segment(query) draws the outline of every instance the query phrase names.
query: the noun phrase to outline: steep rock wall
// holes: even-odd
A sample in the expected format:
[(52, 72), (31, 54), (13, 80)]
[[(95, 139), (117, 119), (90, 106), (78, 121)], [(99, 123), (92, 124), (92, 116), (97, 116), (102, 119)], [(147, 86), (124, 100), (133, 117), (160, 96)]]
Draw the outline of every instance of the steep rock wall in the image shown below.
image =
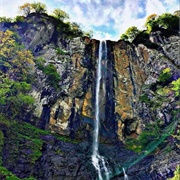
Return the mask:
[[(62, 79), (57, 83), (58, 89), (54, 88), (48, 83), (46, 75), (37, 67), (34, 74), (35, 80), (31, 94), (35, 99), (35, 108), (33, 116), (29, 121), (34, 121), (34, 117), (37, 117), (35, 124), (41, 128), (49, 128), (51, 131), (70, 136), (73, 138), (90, 138), (93, 128), (93, 122), (95, 111), (94, 107), (95, 97), (96, 71), (99, 47), (99, 41), (85, 37), (77, 37), (73, 38), (68, 36), (65, 32), (57, 30), (57, 22), (53, 18), (46, 15), (36, 15), (32, 14), (26, 18), (25, 22), (14, 23), (10, 25), (1, 25), (2, 31), (10, 27), (20, 35), (24, 46), (32, 51), (36, 59), (42, 57), (45, 61), (45, 66), (52, 63), (56, 68), (58, 73)], [(142, 93), (144, 84), (149, 85), (157, 82), (159, 74), (168, 66), (171, 70), (173, 75), (179, 76), (179, 51), (178, 46), (179, 40), (179, 36), (161, 37), (158, 33), (154, 33), (149, 39), (160, 47), (155, 49), (150, 49), (141, 44), (137, 45), (122, 41), (115, 42), (111, 41), (107, 41), (107, 59), (103, 61), (102, 87), (101, 88), (103, 102), (101, 118), (101, 133), (102, 140), (112, 139), (118, 137), (119, 140), (123, 140), (128, 136), (136, 137), (147, 122), (157, 118), (162, 118), (168, 121), (170, 115), (162, 109), (168, 109), (178, 108), (175, 104), (164, 104), (160, 110), (153, 112), (143, 103), (138, 100)], [(153, 92), (147, 92), (150, 94)]]

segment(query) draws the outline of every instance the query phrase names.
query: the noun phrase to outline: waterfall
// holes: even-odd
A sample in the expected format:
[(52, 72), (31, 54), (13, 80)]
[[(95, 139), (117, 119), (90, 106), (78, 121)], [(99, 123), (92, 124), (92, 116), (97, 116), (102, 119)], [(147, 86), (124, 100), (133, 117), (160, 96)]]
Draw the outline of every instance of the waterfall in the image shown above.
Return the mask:
[[(110, 179), (109, 174), (108, 168), (107, 168), (105, 159), (104, 158), (104, 157), (99, 154), (99, 134), (100, 116), (100, 89), (102, 74), (102, 59), (104, 56), (107, 57), (107, 49), (106, 42), (102, 41), (100, 41), (99, 50), (98, 64), (97, 69), (96, 83), (96, 87), (95, 110), (95, 118), (94, 129), (93, 144), (92, 149), (93, 147), (92, 159), (92, 163), (97, 171), (98, 173), (98, 178), (101, 180), (108, 180)], [(103, 48), (103, 44), (104, 46), (104, 51)]]
[(124, 168), (123, 167), (124, 179), (124, 180), (128, 180), (128, 177), (126, 173)]

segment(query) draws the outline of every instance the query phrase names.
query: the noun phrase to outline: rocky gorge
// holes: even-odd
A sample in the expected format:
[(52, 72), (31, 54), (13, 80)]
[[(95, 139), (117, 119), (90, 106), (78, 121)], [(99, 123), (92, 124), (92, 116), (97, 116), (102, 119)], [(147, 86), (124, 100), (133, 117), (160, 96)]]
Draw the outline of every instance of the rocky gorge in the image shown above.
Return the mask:
[[(63, 30), (63, 26), (58, 27), (56, 20), (45, 14), (38, 15), (31, 13), (23, 22), (7, 23), (1, 23), (1, 31), (5, 31), (11, 29), (19, 35), (26, 49), (31, 50), (35, 58), (34, 82), (32, 84), (32, 90), (28, 93), (35, 99), (33, 111), (24, 111), (22, 120), (31, 124), (26, 124), (19, 129), (17, 123), (9, 125), (2, 120), (0, 123), (0, 129), (4, 140), (2, 144), (2, 165), (14, 174), (20, 179), (32, 177), (36, 179), (49, 180), (72, 179), (96, 179), (96, 172), (92, 165), (90, 157), (91, 154), (92, 136), (94, 124), (96, 73), (100, 40), (85, 37), (72, 37)], [(180, 115), (179, 108), (179, 96), (175, 96), (175, 92), (171, 88), (171, 83), (180, 77), (179, 45), (180, 41), (178, 33), (173, 34), (169, 36), (165, 36), (162, 31), (152, 32), (146, 44), (136, 43), (137, 39), (131, 43), (121, 40), (117, 41), (118, 42), (107, 40), (107, 57), (102, 60), (103, 65), (100, 91), (101, 96), (100, 117), (100, 152), (107, 160), (109, 168), (112, 174), (112, 179), (124, 179), (123, 174), (122, 167), (125, 167), (129, 179), (167, 179), (174, 176), (174, 172), (180, 162), (178, 132)], [(139, 145), (143, 150), (136, 152), (132, 151), (133, 144), (128, 145), (126, 143), (138, 138), (148, 126), (152, 127), (153, 135), (145, 136), (145, 145)], [(60, 79), (54, 83), (40, 67), (42, 63), (45, 67), (51, 64), (55, 67)], [(169, 73), (169, 78), (165, 80), (159, 79), (164, 76)], [(5, 180), (5, 175), (0, 172), (0, 178)], [(59, 136), (66, 137), (68, 140), (59, 139)], [(39, 155), (33, 156), (38, 148)], [(32, 149), (36, 141), (38, 146)], [(135, 142), (136, 150), (139, 142)], [(16, 130), (21, 136), (15, 134)]]

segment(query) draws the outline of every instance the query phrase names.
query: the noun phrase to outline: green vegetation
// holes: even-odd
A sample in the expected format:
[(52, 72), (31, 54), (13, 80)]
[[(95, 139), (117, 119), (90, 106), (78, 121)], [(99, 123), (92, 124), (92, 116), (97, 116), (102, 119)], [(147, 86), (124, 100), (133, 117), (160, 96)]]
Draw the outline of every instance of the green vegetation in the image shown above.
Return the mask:
[(146, 129), (142, 131), (142, 132), (137, 139), (131, 138), (127, 139), (126, 144), (126, 148), (134, 151), (138, 153), (139, 153), (146, 150), (148, 146), (151, 142), (156, 141), (161, 138), (162, 132), (161, 125), (161, 121), (158, 121), (151, 124), (148, 124), (146, 127)]
[(65, 52), (61, 49), (60, 48), (56, 48), (56, 54), (59, 55), (65, 55), (67, 53)]
[(25, 16), (27, 16), (31, 13), (32, 7), (30, 3), (27, 3), (23, 4), (23, 5), (19, 7), (19, 12), (23, 14)]
[(0, 49), (0, 112), (6, 115), (6, 116), (13, 117), (20, 116), (24, 111), (25, 110), (32, 110), (34, 101), (32, 97), (26, 94), (31, 90), (30, 79), (30, 78), (34, 69), (34, 62), (32, 53), (28, 50), (25, 50), (21, 44), (19, 38), (16, 34), (9, 30), (7, 30), (4, 32), (0, 31), (1, 40)]
[(58, 86), (60, 79), (61, 79), (59, 74), (57, 72), (56, 67), (52, 64), (48, 64), (43, 70), (43, 72), (47, 75), (48, 79), (48, 83), (52, 86), (57, 89), (59, 88), (59, 84)]
[(0, 17), (0, 22), (3, 22), (10, 23), (14, 20), (12, 18), (8, 18), (3, 16), (4, 17)]
[(20, 43), (19, 37), (13, 32), (9, 30), (4, 31), (6, 32), (0, 31), (1, 42), (0, 45), (0, 76), (5, 76), (5, 74), (9, 76), (9, 78), (20, 81), (23, 80), (27, 80), (27, 75), (29, 75), (33, 70), (34, 66), (34, 62), (32, 53), (28, 50), (25, 50), (21, 44)]
[(147, 94), (142, 94), (139, 99), (141, 100), (139, 101), (146, 103), (146, 104), (150, 104), (151, 102), (151, 101)]
[[(45, 141), (41, 139), (41, 137), (47, 135), (51, 134), (51, 132), (46, 130), (42, 130), (27, 123), (19, 121), (19, 123), (17, 120), (15, 121), (11, 119), (7, 119), (7, 118), (0, 114), (0, 154), (2, 154), (2, 148), (5, 143), (9, 144), (13, 147), (12, 151), (10, 148), (10, 155), (8, 159), (9, 162), (14, 162), (20, 155), (21, 157), (21, 150), (26, 150), (32, 153), (27, 154), (23, 154), (23, 155), (27, 160), (29, 162), (33, 164), (37, 161), (37, 160), (42, 154), (41, 150), (42, 146)], [(0, 155), (0, 178), (2, 177), (5, 179), (15, 179), (19, 180), (19, 178), (18, 178), (4, 167), (2, 165), (2, 158)], [(58, 135), (59, 134), (54, 134), (56, 140), (57, 139), (66, 142), (76, 143), (78, 142), (67, 137)], [(2, 127), (5, 127), (6, 129), (7, 136), (5, 138), (3, 133), (1, 130)], [(25, 180), (34, 180), (33, 176), (28, 178), (23, 179)], [(60, 153), (61, 149), (57, 149), (57, 153)]]
[(157, 29), (158, 28), (158, 24), (156, 20), (158, 16), (157, 14), (151, 14), (151, 15), (147, 17), (146, 21), (145, 26), (147, 29), (148, 33), (150, 33), (152, 31)]
[[(158, 30), (162, 31), (163, 35), (168, 36), (176, 32), (177, 33), (179, 29), (179, 15), (178, 17), (179, 11), (177, 11), (173, 15), (169, 13), (165, 13), (159, 16), (157, 14), (153, 14), (147, 17), (145, 24), (146, 30), (140, 31), (137, 27), (133, 26), (128, 28), (125, 33), (121, 35), (120, 39), (132, 42), (135, 40), (136, 43), (142, 43), (146, 45), (151, 48), (157, 48), (157, 46), (156, 46), (149, 41), (149, 34), (154, 31), (158, 31)], [(162, 30), (167, 30), (165, 31)]]
[(179, 180), (180, 178), (180, 165), (177, 165), (176, 170), (174, 173), (174, 177), (167, 180)]
[(54, 8), (53, 15), (54, 17), (59, 20), (63, 21), (69, 19), (69, 15), (64, 11), (60, 9), (56, 8), (55, 10)]
[(24, 16), (16, 16), (14, 20), (14, 22), (25, 22), (25, 20)]
[(172, 90), (176, 91), (175, 92), (175, 94), (178, 98), (180, 95), (180, 78), (178, 78), (178, 79), (172, 82), (173, 88), (172, 86)]
[(159, 29), (165, 29), (169, 31), (177, 31), (179, 28), (179, 20), (178, 16), (170, 14), (171, 13), (165, 13), (163, 14), (159, 16), (158, 16), (155, 14), (150, 15), (147, 19), (145, 25), (149, 33), (153, 31), (155, 31)]
[[(162, 107), (163, 104), (167, 104), (168, 103), (174, 98), (174, 106), (175, 106), (179, 105), (178, 100), (176, 102), (176, 98), (180, 96), (180, 78), (174, 81), (170, 80), (172, 76), (172, 73), (170, 68), (165, 68), (160, 74), (157, 82), (151, 85), (147, 86), (147, 85), (143, 88), (142, 93), (143, 94), (139, 97), (139, 101), (145, 103), (153, 113), (159, 111), (164, 111), (162, 110), (166, 107)], [(147, 149), (147, 148), (151, 142), (155, 142), (161, 139), (161, 135), (165, 133), (166, 137), (170, 137), (170, 136), (174, 138), (176, 142), (180, 142), (180, 131), (174, 129), (171, 134), (170, 132), (167, 136), (168, 130), (166, 134), (164, 129), (169, 126), (165, 121), (160, 119), (155, 120), (155, 119), (148, 124), (146, 124), (146, 127), (142, 132), (136, 139), (132, 138), (128, 138), (126, 143), (126, 147), (131, 150), (136, 151), (134, 152), (140, 153)], [(177, 109), (178, 110), (173, 110), (170, 112), (172, 119), (171, 121), (177, 122), (178, 118), (179, 110)], [(165, 140), (159, 147), (161, 150), (161, 145), (165, 149), (162, 151), (167, 152), (171, 150), (170, 146), (171, 142), (165, 142)], [(179, 148), (177, 144), (175, 142), (175, 146)]]
[(121, 39), (128, 40), (131, 42), (133, 41), (140, 32), (137, 28), (138, 27), (133, 26), (131, 27), (130, 27), (126, 30), (125, 34), (123, 34), (121, 35)]
[(46, 11), (46, 5), (40, 2), (35, 3), (35, 2), (31, 4), (32, 9), (36, 12), (35, 13), (39, 14), (42, 13), (46, 13), (47, 9)]
[(158, 78), (158, 81), (161, 83), (167, 82), (170, 78), (172, 76), (170, 68), (167, 68), (163, 70), (160, 74)]
[[(47, 83), (57, 89), (59, 89), (59, 84), (58, 86), (60, 79), (61, 81), (61, 78), (59, 74), (56, 69), (56, 68), (53, 64), (49, 64), (45, 66), (45, 61), (42, 57), (38, 57), (36, 60), (36, 64), (39, 69), (43, 71), (42, 72), (47, 76)], [(63, 53), (65, 53), (62, 50), (58, 49), (59, 50), (58, 52), (62, 54)]]

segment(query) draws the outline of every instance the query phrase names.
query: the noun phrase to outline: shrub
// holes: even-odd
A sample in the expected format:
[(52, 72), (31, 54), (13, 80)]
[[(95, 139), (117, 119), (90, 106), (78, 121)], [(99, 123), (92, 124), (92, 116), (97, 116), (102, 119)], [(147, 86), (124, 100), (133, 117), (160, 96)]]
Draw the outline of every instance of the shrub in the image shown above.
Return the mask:
[(175, 92), (175, 95), (178, 96), (180, 96), (180, 78), (176, 79), (178, 80), (172, 82), (173, 88), (172, 86), (172, 90), (176, 91)]
[(151, 101), (147, 94), (144, 94), (139, 97), (140, 101), (146, 103), (146, 104), (150, 104)]
[(171, 72), (170, 68), (167, 68), (163, 70), (160, 74), (158, 78), (158, 80), (160, 83), (164, 83), (168, 81), (172, 75)]
[(176, 169), (174, 173), (174, 177), (167, 180), (179, 180), (180, 178), (180, 165), (177, 165)]
[(16, 22), (24, 22), (25, 20), (26, 19), (22, 16), (16, 16), (14, 20)]
[(56, 8), (57, 9), (54, 9), (53, 13), (55, 18), (59, 20), (63, 21), (67, 19), (69, 19), (69, 15), (64, 11), (60, 9)]

